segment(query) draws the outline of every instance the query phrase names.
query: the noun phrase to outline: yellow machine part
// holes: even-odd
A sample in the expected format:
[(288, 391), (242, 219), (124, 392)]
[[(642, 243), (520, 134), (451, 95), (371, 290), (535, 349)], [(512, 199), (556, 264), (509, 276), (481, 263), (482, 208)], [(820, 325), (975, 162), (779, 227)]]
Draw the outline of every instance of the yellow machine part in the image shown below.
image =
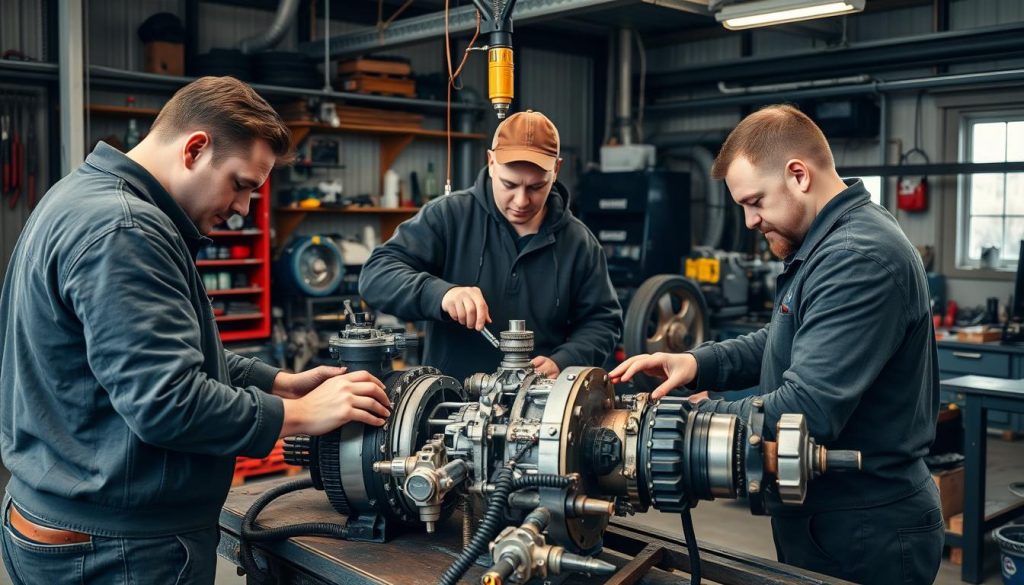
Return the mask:
[(686, 277), (701, 283), (717, 284), (720, 279), (720, 260), (716, 258), (688, 258), (686, 261)]
[(513, 81), (513, 72), (514, 68), (512, 48), (499, 47), (488, 50), (488, 82), (489, 98), (492, 103), (499, 103), (510, 104), (514, 96)]

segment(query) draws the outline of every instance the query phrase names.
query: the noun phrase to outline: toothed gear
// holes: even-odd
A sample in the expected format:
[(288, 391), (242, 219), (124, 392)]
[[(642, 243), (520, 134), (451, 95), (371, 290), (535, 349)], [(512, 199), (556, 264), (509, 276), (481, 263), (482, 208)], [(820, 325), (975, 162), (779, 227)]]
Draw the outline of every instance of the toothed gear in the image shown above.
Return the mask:
[(340, 431), (336, 430), (319, 437), (319, 458), (320, 477), (323, 488), (332, 506), (337, 511), (341, 514), (347, 516), (351, 515), (352, 509), (341, 482), (340, 455)]
[(647, 452), (647, 461), (642, 463), (646, 481), (641, 484), (641, 489), (655, 508), (663, 512), (681, 512), (691, 504), (686, 489), (684, 451), (689, 407), (685, 399), (663, 398), (649, 410), (643, 421), (640, 450)]

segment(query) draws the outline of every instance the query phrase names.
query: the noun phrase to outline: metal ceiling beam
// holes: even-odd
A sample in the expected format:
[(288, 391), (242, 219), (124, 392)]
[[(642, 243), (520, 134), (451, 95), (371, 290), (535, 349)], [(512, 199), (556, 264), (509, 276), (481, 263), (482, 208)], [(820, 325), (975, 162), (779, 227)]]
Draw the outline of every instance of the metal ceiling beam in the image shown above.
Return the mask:
[(1013, 24), (861, 43), (845, 48), (812, 51), (787, 55), (783, 59), (777, 56), (739, 59), (709, 64), (694, 65), (648, 74), (647, 88), (653, 91), (681, 87), (691, 87), (695, 84), (739, 81), (747, 83), (764, 79), (787, 81), (817, 77), (826, 72), (832, 76), (898, 69), (944, 62), (966, 61), (979, 58), (1004, 58), (1024, 54), (1024, 24)]
[(708, 0), (640, 0), (644, 3), (673, 9), (700, 15), (711, 16), (712, 14), (708, 7)]
[[(376, 27), (368, 27), (356, 32), (331, 37), (329, 54), (333, 58), (356, 55), (410, 44), (443, 36), (445, 28), (444, 11), (394, 21), (382, 34)], [(636, 3), (636, 0), (518, 0), (513, 16), (514, 24), (521, 25), (533, 21), (577, 15), (588, 11), (610, 9)], [(475, 28), (476, 8), (468, 5), (449, 10), (449, 34), (471, 33)], [(323, 55), (323, 40), (300, 44), (300, 50), (307, 54), (318, 58)]]

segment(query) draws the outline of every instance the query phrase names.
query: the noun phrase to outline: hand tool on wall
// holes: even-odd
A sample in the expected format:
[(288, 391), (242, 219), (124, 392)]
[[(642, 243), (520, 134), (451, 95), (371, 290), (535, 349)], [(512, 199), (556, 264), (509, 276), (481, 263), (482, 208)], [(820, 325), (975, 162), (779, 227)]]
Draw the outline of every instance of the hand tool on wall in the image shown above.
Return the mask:
[(24, 155), (23, 145), (21, 141), (20, 127), (21, 119), (21, 106), (15, 97), (14, 102), (12, 121), (11, 138), (9, 146), (11, 152), (10, 161), (10, 191), (9, 208), (13, 209), (16, 207), (20, 194), (22, 180), (21, 182), (22, 159)]
[(0, 112), (0, 162), (2, 162), (2, 190), (0, 190), (0, 195), (7, 195), (10, 184), (10, 158), (9, 135), (9, 128), (10, 122), (6, 98), (1, 101), (3, 108)]
[(26, 174), (27, 203), (30, 210), (34, 209), (36, 202), (36, 182), (38, 170), (38, 149), (37, 138), (34, 124), (36, 111), (32, 100), (26, 120), (27, 124), (25, 152), (27, 153)]

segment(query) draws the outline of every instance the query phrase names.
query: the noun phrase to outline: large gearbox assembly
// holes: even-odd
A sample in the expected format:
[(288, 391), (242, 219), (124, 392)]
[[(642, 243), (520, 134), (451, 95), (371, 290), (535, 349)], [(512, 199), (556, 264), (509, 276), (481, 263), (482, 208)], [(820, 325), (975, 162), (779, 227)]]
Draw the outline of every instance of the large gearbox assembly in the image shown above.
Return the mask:
[(461, 382), (429, 366), (393, 371), (390, 361), (406, 342), (404, 333), (375, 328), (363, 314), (330, 341), (332, 356), (352, 371), (366, 369), (385, 383), (393, 414), (382, 428), (352, 423), (322, 437), (289, 437), (285, 447), (288, 463), (309, 466), (313, 486), (324, 491), (335, 511), (347, 517), (347, 538), (384, 542), (402, 528), (432, 531), (457, 508), (463, 511), (465, 547), (478, 549), (445, 582), (454, 583), (479, 554), (490, 550), (493, 564), (483, 584), (524, 583), (538, 577), (553, 583), (571, 572), (608, 573), (615, 567), (595, 558), (611, 516), (649, 510), (682, 513), (703, 499), (748, 497), (753, 512), (761, 513), (766, 492), (775, 491), (785, 503), (802, 503), (809, 480), (826, 471), (860, 468), (859, 451), (828, 451), (809, 436), (802, 415), (786, 414), (779, 424), (776, 443), (763, 440), (763, 413), (759, 404), (747, 421), (732, 415), (697, 412), (686, 399), (672, 397), (650, 402), (646, 393), (617, 396), (605, 370), (593, 367), (568, 367), (554, 380), (537, 375), (530, 363), (534, 337), (522, 321), (512, 321), (500, 335), (501, 363), (494, 373), (477, 373)]

